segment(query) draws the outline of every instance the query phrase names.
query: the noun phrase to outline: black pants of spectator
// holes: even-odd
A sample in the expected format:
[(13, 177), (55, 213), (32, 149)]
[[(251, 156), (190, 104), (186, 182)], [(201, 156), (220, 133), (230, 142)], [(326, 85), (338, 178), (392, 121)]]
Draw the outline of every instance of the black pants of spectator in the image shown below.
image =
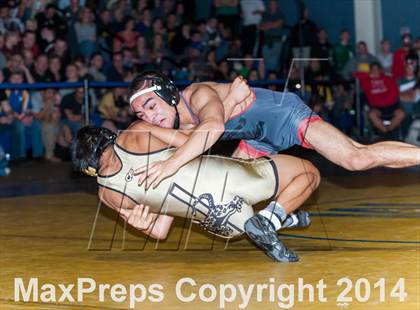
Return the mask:
[(242, 34), (241, 38), (242, 48), (243, 54), (250, 54), (254, 55), (254, 49), (256, 44), (257, 36), (257, 32), (258, 30), (256, 25), (251, 25), (249, 26), (244, 26), (242, 29)]

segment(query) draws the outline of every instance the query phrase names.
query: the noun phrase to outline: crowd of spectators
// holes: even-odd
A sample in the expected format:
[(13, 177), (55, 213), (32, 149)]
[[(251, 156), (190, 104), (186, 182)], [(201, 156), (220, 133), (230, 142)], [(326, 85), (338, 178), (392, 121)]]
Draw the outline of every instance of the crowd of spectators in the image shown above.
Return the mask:
[[(130, 81), (139, 72), (152, 69), (163, 71), (175, 80), (203, 81), (208, 80), (232, 80), (239, 74), (251, 81), (265, 79), (270, 80), (289, 79), (290, 90), (299, 84), (303, 65), (306, 86), (303, 90), (305, 101), (320, 115), (349, 134), (354, 126), (354, 87), (348, 82), (359, 78), (370, 108), (369, 117), (377, 131), (386, 133), (404, 123), (407, 131), (412, 114), (416, 114), (415, 103), (419, 101), (419, 70), (420, 38), (414, 40), (410, 34), (403, 34), (401, 47), (391, 47), (389, 40), (383, 39), (378, 55), (371, 55), (366, 42), (359, 42), (353, 47), (349, 31), (343, 29), (339, 38), (330, 39), (321, 22), (311, 21), (308, 9), (302, 9), (299, 20), (293, 25), (287, 25), (278, 0), (269, 0), (266, 4), (261, 0), (214, 0), (208, 20), (196, 20), (194, 13), (195, 0), (112, 0), (108, 1), (90, 0), (8, 0), (0, 4), (0, 82), (22, 83), (55, 82), (77, 82), (85, 79), (102, 82)], [(0, 142), (9, 139), (12, 158), (16, 162), (27, 157), (27, 148), (31, 148), (33, 157), (53, 161), (68, 160), (71, 139), (83, 123), (84, 107), (84, 88), (50, 88), (42, 90), (0, 90)], [(88, 94), (95, 121), (114, 131), (126, 128), (133, 118), (126, 101), (124, 88), (94, 89)], [(314, 59), (291, 66), (293, 57)], [(389, 124), (381, 122), (383, 114), (390, 114)], [(271, 85), (272, 90), (284, 90), (282, 85)]]

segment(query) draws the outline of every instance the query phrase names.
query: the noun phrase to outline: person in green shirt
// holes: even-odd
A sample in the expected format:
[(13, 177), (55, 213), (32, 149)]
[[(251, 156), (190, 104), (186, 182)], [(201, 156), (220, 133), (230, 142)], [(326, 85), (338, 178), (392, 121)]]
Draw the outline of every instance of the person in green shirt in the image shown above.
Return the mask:
[(333, 56), (335, 67), (336, 72), (341, 75), (342, 75), (344, 68), (346, 64), (350, 59), (354, 57), (354, 51), (353, 47), (349, 44), (350, 36), (349, 32), (346, 30), (342, 30), (341, 34), (340, 35), (340, 43), (335, 46), (333, 50)]

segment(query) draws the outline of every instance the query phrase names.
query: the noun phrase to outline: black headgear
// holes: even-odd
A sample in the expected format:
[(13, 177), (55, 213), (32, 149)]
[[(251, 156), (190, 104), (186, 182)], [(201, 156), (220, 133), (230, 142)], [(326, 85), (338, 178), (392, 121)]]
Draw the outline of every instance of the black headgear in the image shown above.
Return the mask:
[[(128, 94), (130, 106), (135, 99), (143, 94), (147, 93), (148, 91), (152, 91), (159, 97), (171, 106), (175, 108), (176, 113), (174, 125), (174, 129), (178, 129), (180, 124), (179, 115), (177, 108), (177, 105), (180, 99), (179, 92), (173, 81), (164, 74), (160, 72), (156, 71), (144, 71), (133, 80), (129, 88), (129, 94)], [(149, 81), (151, 81), (147, 88), (143, 88), (143, 83)], [(140, 87), (143, 89), (139, 90)]]
[(73, 140), (71, 149), (72, 151), (72, 158), (74, 169), (87, 173), (89, 171), (93, 173), (98, 170), (101, 156), (104, 150), (110, 145), (114, 144), (117, 135), (109, 129), (92, 126), (85, 126), (79, 130), (75, 139)]
[(139, 86), (145, 81), (150, 81), (150, 84), (148, 88), (156, 88), (153, 92), (157, 95), (171, 106), (176, 106), (180, 99), (178, 90), (173, 81), (164, 74), (160, 72), (156, 71), (144, 71), (133, 80), (130, 86), (129, 95), (130, 105), (134, 99), (137, 98), (136, 94), (140, 94), (138, 93), (146, 89), (138, 90)]

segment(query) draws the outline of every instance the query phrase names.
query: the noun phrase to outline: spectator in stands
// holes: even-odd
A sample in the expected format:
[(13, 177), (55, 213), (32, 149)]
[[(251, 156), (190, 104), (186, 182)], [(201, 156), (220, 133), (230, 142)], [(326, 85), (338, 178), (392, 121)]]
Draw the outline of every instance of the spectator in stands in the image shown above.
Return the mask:
[(109, 10), (105, 9), (101, 11), (99, 15), (99, 19), (97, 20), (96, 24), (98, 43), (101, 48), (106, 50), (111, 51), (111, 50), (113, 43), (113, 37), (115, 36), (114, 31), (112, 28), (111, 21), (111, 13)]
[(48, 58), (46, 54), (40, 54), (36, 59), (33, 67), (31, 71), (32, 76), (34, 80), (34, 82), (39, 83), (51, 82), (53, 81), (53, 77), (51, 73), (48, 69)]
[(116, 52), (120, 52), (124, 48), (132, 49), (135, 48), (137, 39), (141, 35), (136, 31), (134, 30), (135, 26), (135, 23), (134, 18), (130, 17), (126, 17), (124, 21), (124, 30), (118, 33), (114, 39), (113, 42), (113, 51)]
[(417, 58), (420, 59), (420, 38), (419, 36), (416, 40), (415, 46), (415, 50), (417, 54)]
[(123, 79), (124, 68), (123, 67), (123, 56), (121, 52), (116, 52), (112, 57), (112, 64), (106, 69), (105, 73), (107, 81), (115, 82), (116, 81), (122, 81)]
[(252, 69), (249, 71), (248, 80), (251, 81), (256, 81), (260, 80), (260, 76), (257, 70), (256, 69)]
[(102, 70), (103, 70), (104, 60), (101, 54), (97, 52), (92, 55), (90, 61), (90, 65), (88, 69), (88, 73), (92, 76), (93, 80), (99, 82), (104, 82), (106, 81), (106, 77)]
[(64, 124), (60, 128), (54, 150), (54, 156), (59, 159), (63, 161), (70, 161), (71, 159), (70, 150), (70, 146), (73, 139), (72, 133), (70, 128), (68, 125)]
[(384, 38), (381, 42), (380, 46), (380, 50), (377, 56), (378, 59), (382, 67), (385, 74), (388, 75), (392, 76), (392, 66), (393, 54), (390, 49), (390, 44), (389, 40), (385, 39)]
[(152, 23), (152, 33), (153, 37), (158, 34), (165, 36), (167, 31), (165, 27), (164, 29), (164, 25), (163, 22), (161, 18), (155, 18)]
[(175, 36), (172, 41), (172, 43), (170, 47), (174, 54), (178, 56), (179, 56), (184, 52), (185, 46), (188, 46), (191, 42), (191, 25), (187, 23), (180, 26), (181, 30)]
[[(13, 117), (10, 112), (8, 114), (4, 111), (11, 111), (10, 106), (8, 102), (8, 99), (4, 90), (0, 90), (0, 134), (10, 131), (11, 125), (13, 122)], [(6, 153), (0, 144), (0, 176), (5, 176), (10, 174), (10, 168), (8, 167), (10, 159), (10, 154)], [(3, 76), (0, 70), (0, 83), (4, 82), (3, 81)]]
[(46, 161), (57, 162), (61, 160), (55, 156), (54, 153), (55, 146), (60, 128), (60, 97), (55, 89), (44, 89), (42, 92), (42, 98), (43, 106), (38, 113), (35, 113), (35, 117), (42, 122), (42, 137), (45, 149), (45, 157)]
[[(278, 80), (279, 79), (278, 75), (276, 71), (269, 71), (267, 75), (267, 80), (272, 81)], [(280, 91), (280, 85), (276, 84), (271, 84), (273, 85), (268, 85), (268, 89), (270, 89), (274, 91)]]
[(28, 31), (37, 33), (38, 28), (38, 24), (36, 20), (37, 19), (27, 19), (25, 23), (25, 30)]
[(264, 59), (265, 65), (267, 70), (271, 71), (275, 71), (279, 69), (279, 64), (280, 56), (282, 51), (283, 43), (282, 38), (284, 34), (283, 31), (284, 17), (283, 13), (279, 9), (277, 0), (270, 0), (268, 6), (268, 10), (264, 13), (260, 27), (260, 30), (264, 32), (264, 43), (262, 49), (262, 55)]
[(208, 80), (211, 74), (209, 71), (211, 70), (209, 65), (205, 61), (203, 56), (204, 50), (204, 46), (198, 42), (194, 42), (190, 44), (188, 49), (187, 60), (188, 62), (189, 80), (202, 81)]
[(11, 72), (19, 71), (23, 72), (24, 76), (24, 81), (28, 83), (33, 83), (34, 81), (29, 69), (26, 67), (22, 57), (20, 54), (16, 54), (12, 56), (11, 56), (6, 68), (3, 69), (3, 74), (4, 80), (6, 80), (10, 79)]
[(30, 50), (22, 50), (22, 53), (24, 65), (28, 68), (32, 68), (34, 64), (34, 60), (35, 58)]
[(352, 78), (352, 74), (355, 72), (361, 72), (368, 73), (370, 69), (370, 64), (375, 63), (379, 63), (379, 61), (376, 57), (369, 53), (367, 45), (364, 41), (360, 41), (357, 45), (357, 51), (356, 56), (348, 61), (343, 71), (343, 77), (348, 80)]
[(343, 75), (343, 71), (346, 65), (350, 59), (354, 57), (354, 50), (349, 41), (350, 41), (350, 35), (348, 31), (346, 30), (342, 30), (340, 36), (340, 43), (335, 46), (333, 50), (333, 60), (335, 67), (335, 69), (338, 74)]
[(128, 103), (124, 97), (126, 93), (126, 88), (114, 88), (104, 95), (98, 106), (98, 111), (100, 115), (103, 120), (102, 127), (107, 128), (117, 133), (119, 129), (120, 130), (126, 129), (131, 121), (130, 113), (129, 112), (130, 108)]
[(245, 54), (244, 56), (244, 60), (242, 61), (241, 68), (238, 72), (239, 74), (240, 75), (248, 79), (250, 71), (254, 69), (257, 70), (257, 76), (260, 77), (264, 77), (265, 75), (265, 61), (256, 61), (253, 59), (251, 54)]
[(151, 9), (149, 8), (145, 8), (142, 13), (139, 21), (137, 25), (136, 26), (136, 31), (143, 35), (145, 37), (146, 41), (147, 42), (151, 42), (150, 41), (152, 37), (152, 18)]
[(332, 44), (328, 40), (328, 32), (323, 28), (319, 28), (317, 35), (317, 41), (314, 46), (311, 52), (311, 57), (315, 58), (326, 59), (328, 60), (320, 60), (320, 65), (322, 70), (330, 75), (332, 74), (333, 49)]
[[(65, 80), (64, 82), (70, 83), (74, 83), (79, 81), (80, 78), (77, 67), (74, 63), (67, 65), (65, 71)], [(63, 97), (75, 91), (77, 89), (71, 88), (61, 88), (59, 91), (60, 96)]]
[(136, 20), (139, 20), (143, 11), (143, 10), (147, 8), (149, 4), (149, 0), (140, 0), (137, 2), (137, 6), (136, 8), (134, 13), (133, 11), (133, 15)]
[(43, 53), (48, 53), (53, 49), (56, 36), (54, 29), (51, 28), (47, 26), (46, 26), (42, 28), (41, 28), (39, 43), (40, 52)]
[(259, 32), (259, 26), (261, 22), (265, 9), (264, 2), (261, 0), (241, 0), (240, 3), (242, 14), (242, 21), (243, 25), (241, 43), (242, 41), (242, 50), (244, 54), (250, 54), (256, 57), (258, 52)]
[(214, 16), (218, 19), (219, 23), (223, 24), (225, 27), (229, 27), (236, 37), (239, 33), (239, 29), (240, 13), (238, 5), (238, 0), (215, 0), (213, 3)]
[(69, 64), (71, 63), (71, 57), (68, 48), (67, 40), (62, 37), (57, 37), (54, 43), (52, 50), (50, 50), (49, 54), (51, 55), (55, 55), (59, 57), (60, 57), (63, 68), (64, 68)]
[(222, 60), (218, 65), (218, 69), (215, 74), (215, 80), (226, 81), (227, 81), (230, 79), (230, 75), (229, 77), (231, 70), (230, 63), (226, 60)]
[(411, 52), (412, 52), (412, 39), (411, 34), (407, 33), (402, 36), (402, 47), (398, 48), (394, 53), (393, 58), (392, 71), (394, 79), (397, 80), (402, 77), (404, 76), (405, 70), (405, 60), (407, 55)]
[(167, 17), (166, 22), (167, 36), (167, 40), (168, 46), (171, 46), (172, 41), (178, 31), (178, 23), (177, 19), (176, 14), (172, 12)]
[(3, 48), (3, 51), (6, 57), (9, 57), (18, 53), (20, 53), (20, 44), (21, 40), (20, 36), (18, 32), (10, 31), (5, 33), (5, 40)]
[(84, 91), (83, 88), (77, 88), (76, 91), (66, 95), (62, 98), (61, 105), (61, 121), (63, 125), (67, 125), (70, 128), (72, 136), (75, 136), (77, 132), (81, 127), (83, 121), (82, 116), (83, 118)]
[[(368, 116), (375, 128), (379, 130), (382, 133), (389, 133), (391, 132), (400, 126), (405, 116), (404, 110), (403, 109), (399, 102), (399, 93), (397, 84), (392, 78), (384, 75), (379, 64), (374, 62), (370, 65), (370, 69), (369, 73), (358, 71), (354, 73), (354, 76), (360, 80), (361, 87), (367, 98), (370, 109)], [(383, 119), (390, 117), (390, 125), (384, 125)]]
[(37, 57), (39, 53), (39, 47), (36, 41), (36, 35), (35, 33), (30, 31), (26, 31), (23, 36), (22, 42), (23, 46), (22, 45), (23, 50), (30, 50), (32, 53), (33, 57)]
[(410, 125), (412, 120), (413, 114), (420, 114), (420, 84), (418, 83), (420, 80), (417, 76), (417, 72), (419, 67), (417, 60), (408, 58), (405, 62), (405, 75), (397, 81), (399, 86), (400, 94), (400, 102), (403, 107), (406, 114), (406, 118), (403, 124), (403, 134), (405, 135)]
[(74, 28), (79, 46), (81, 54), (85, 59), (89, 59), (92, 54), (97, 51), (96, 32), (96, 25), (94, 22), (92, 12), (87, 8), (82, 8), (80, 15), (80, 20), (74, 24)]
[[(60, 15), (57, 10), (57, 8), (55, 4), (50, 3), (46, 6), (45, 10), (40, 12), (35, 15), (35, 19), (36, 19), (39, 31), (45, 27), (48, 27), (49, 29), (53, 29), (62, 35), (67, 34), (68, 27), (65, 21)], [(40, 34), (40, 32), (37, 33)]]
[(332, 120), (333, 125), (348, 135), (350, 134), (354, 126), (355, 121), (353, 104), (354, 90), (349, 84), (344, 82), (340, 82), (335, 88), (334, 99), (334, 105), (331, 112)]
[(218, 70), (218, 65), (216, 59), (216, 50), (214, 47), (207, 52), (205, 60), (213, 74), (212, 75), (212, 79), (214, 79), (215, 72)]
[[(5, 111), (6, 114), (12, 114), (14, 118), (12, 125), (12, 131), (11, 135), (12, 147), (11, 151), (12, 159), (17, 161), (26, 158), (26, 152), (27, 146), (26, 137), (29, 132), (32, 140), (32, 154), (34, 158), (41, 158), (43, 154), (43, 147), (41, 130), (41, 126), (40, 122), (34, 119), (33, 115), (31, 99), (28, 91), (15, 89), (16, 90), (6, 90), (6, 94), (10, 105), (10, 110)], [(24, 73), (21, 71), (13, 71), (10, 76), (9, 83), (22, 84), (24, 81)]]
[(171, 52), (166, 46), (164, 38), (164, 35), (158, 33), (156, 34), (155, 34), (153, 38), (151, 50), (151, 54), (152, 62), (153, 62), (157, 65), (165, 58), (172, 58), (172, 54)]
[[(32, 9), (32, 5), (33, 5), (32, 1), (26, 0), (25, 1), (17, 1), (15, 2), (18, 7), (16, 9), (15, 17), (19, 19), (23, 24), (32, 16), (34, 10)], [(19, 3), (20, 2), (20, 5), (18, 5)]]
[[(302, 8), (301, 13), (300, 19), (293, 27), (291, 31), (291, 42), (293, 57), (298, 58), (309, 58), (311, 54), (311, 49), (315, 46), (317, 38), (317, 25), (313, 21), (309, 19), (309, 12), (307, 8)], [(300, 32), (303, 36), (301, 38)], [(301, 27), (301, 32), (299, 31)]]
[(71, 0), (68, 2), (70, 2), (68, 6), (64, 8), (63, 13), (64, 16), (69, 24), (70, 25), (74, 25), (80, 18), (82, 8), (81, 7), (79, 3), (81, 1), (77, 0)]
[(16, 31), (22, 33), (23, 33), (24, 29), (24, 26), (20, 19), (17, 18), (12, 16), (12, 11), (9, 7), (4, 1), (0, 6), (0, 34), (3, 34), (10, 31)]
[(64, 78), (63, 70), (60, 57), (56, 56), (58, 55), (54, 55), (50, 57), (48, 61), (48, 71), (50, 72), (52, 79), (53, 82), (61, 82), (65, 79)]
[(0, 72), (4, 68), (6, 67), (7, 61), (6, 57), (2, 51), (4, 46), (4, 35), (0, 34)]
[(308, 68), (305, 71), (305, 80), (307, 84), (305, 91), (307, 91), (311, 96), (311, 98), (315, 98), (316, 103), (320, 105), (320, 109), (325, 106), (329, 109), (333, 106), (333, 93), (332, 88), (329, 82), (331, 78), (328, 71), (325, 70), (321, 65), (321, 61), (316, 58), (309, 60)]
[(149, 64), (151, 63), (151, 55), (150, 50), (146, 43), (145, 39), (143, 36), (139, 36), (137, 40), (136, 49), (137, 55), (137, 64), (140, 66), (139, 71), (142, 71), (142, 68), (144, 68)]
[[(0, 133), (10, 129), (11, 125), (12, 124), (14, 119), (12, 111), (10, 104), (8, 100), (8, 95), (7, 95), (5, 90), (0, 90)], [(0, 83), (3, 83), (3, 78), (1, 72), (0, 75)]]
[(222, 39), (219, 31), (219, 27), (218, 22), (216, 18), (210, 18), (205, 25), (204, 38), (203, 40), (205, 43), (207, 50), (213, 48), (218, 48), (220, 45)]

